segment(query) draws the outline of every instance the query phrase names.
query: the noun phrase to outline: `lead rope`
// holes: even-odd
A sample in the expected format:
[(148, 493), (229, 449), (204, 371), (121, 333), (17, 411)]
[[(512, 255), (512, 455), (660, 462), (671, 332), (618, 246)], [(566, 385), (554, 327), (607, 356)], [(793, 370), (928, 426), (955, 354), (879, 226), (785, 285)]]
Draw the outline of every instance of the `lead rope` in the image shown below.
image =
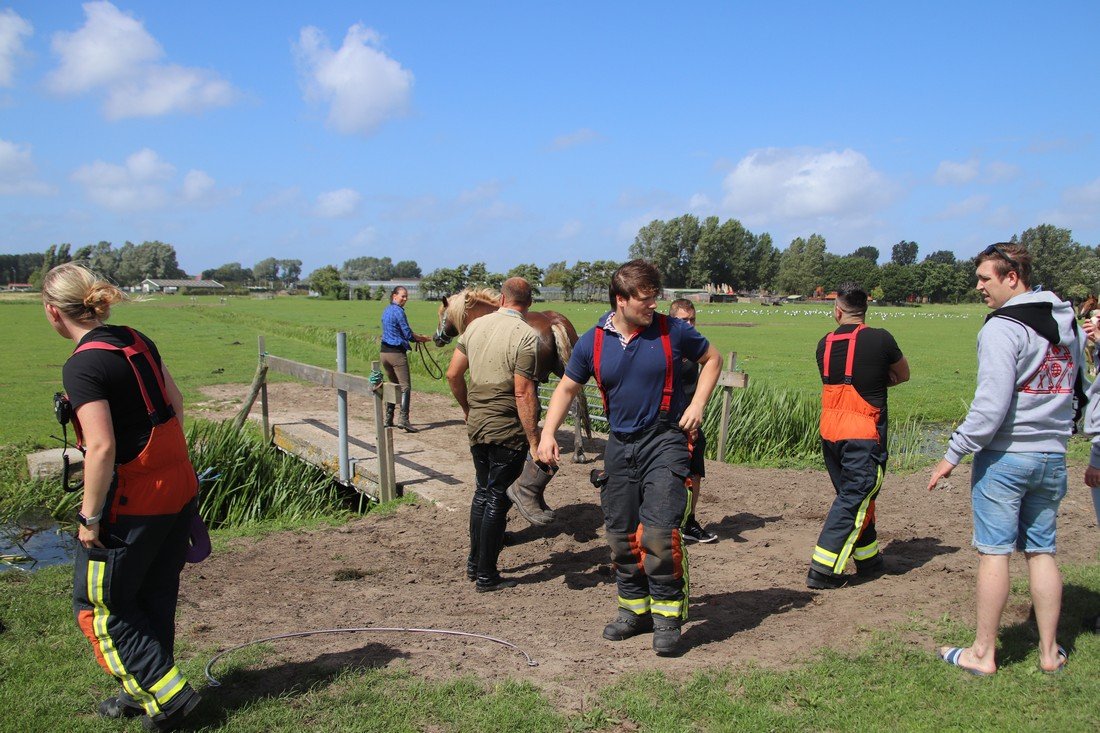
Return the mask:
[[(422, 344), (424, 343), (417, 341), (415, 344), (416, 351), (420, 354), (421, 361), (425, 370), (432, 379), (441, 379), (444, 374), (443, 369), (434, 358), (431, 354), (429, 349)], [(429, 367), (429, 360), (433, 367)]]

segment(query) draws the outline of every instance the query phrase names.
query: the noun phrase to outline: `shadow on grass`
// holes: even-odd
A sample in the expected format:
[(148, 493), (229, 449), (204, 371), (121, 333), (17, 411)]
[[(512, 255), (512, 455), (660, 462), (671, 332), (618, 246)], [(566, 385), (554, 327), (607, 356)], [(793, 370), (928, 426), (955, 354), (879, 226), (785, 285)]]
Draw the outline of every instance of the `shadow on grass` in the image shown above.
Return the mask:
[(257, 701), (275, 698), (288, 699), (304, 695), (315, 689), (330, 684), (341, 675), (351, 670), (381, 668), (394, 660), (409, 657), (407, 653), (382, 643), (368, 643), (358, 648), (339, 652), (322, 654), (309, 661), (290, 662), (254, 669), (233, 669), (219, 675), (216, 668), (210, 671), (221, 684), (217, 687), (207, 687), (201, 691), (203, 698), (198, 709), (187, 718), (184, 728), (213, 727), (227, 723), (235, 711), (248, 707)]
[[(1083, 633), (1094, 633), (1096, 631), (1085, 628), (1087, 620), (1094, 618), (1100, 611), (1100, 593), (1086, 587), (1073, 583), (1064, 585), (1061, 611), (1057, 634), (1058, 643), (1064, 647), (1072, 658), (1077, 638)], [(999, 666), (1025, 661), (1038, 645), (1039, 637), (1033, 607), (1026, 621), (1003, 627), (999, 634), (1001, 648), (997, 655)]]
[(764, 620), (775, 615), (804, 607), (813, 601), (815, 594), (809, 591), (778, 587), (772, 588), (711, 594), (692, 598), (689, 618), (693, 622), (683, 636), (683, 644), (687, 649), (726, 640), (737, 634), (756, 627)]

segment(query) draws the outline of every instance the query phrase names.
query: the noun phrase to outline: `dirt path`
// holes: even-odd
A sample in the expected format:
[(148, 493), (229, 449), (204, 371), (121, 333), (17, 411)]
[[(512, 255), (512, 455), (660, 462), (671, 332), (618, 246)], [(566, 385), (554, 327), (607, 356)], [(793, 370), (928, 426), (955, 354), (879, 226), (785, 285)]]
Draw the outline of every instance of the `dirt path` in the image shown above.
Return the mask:
[[(451, 465), (438, 468), (459, 479), (437, 503), (420, 502), (386, 515), (372, 514), (336, 529), (279, 533), (260, 539), (242, 539), (183, 575), (180, 635), (203, 646), (228, 647), (273, 634), (338, 627), (380, 626), (451, 629), (497, 636), (518, 645), (539, 663), (530, 668), (519, 653), (489, 642), (430, 635), (398, 634), (331, 635), (278, 642), (270, 679), (293, 675), (305, 663), (333, 670), (344, 665), (401, 665), (426, 677), (472, 676), (532, 680), (562, 706), (573, 709), (623, 672), (657, 668), (679, 677), (699, 668), (750, 663), (776, 668), (803, 660), (817, 647), (854, 648), (876, 629), (890, 629), (912, 618), (972, 617), (976, 558), (970, 547), (969, 466), (957, 470), (949, 489), (926, 492), (926, 475), (888, 476), (878, 504), (880, 542), (897, 574), (827, 592), (811, 592), (803, 585), (808, 562), (833, 492), (824, 471), (766, 470), (710, 463), (697, 515), (721, 539), (713, 545), (690, 546), (691, 605), (682, 658), (655, 658), (648, 635), (614, 644), (601, 639), (602, 626), (615, 615), (614, 586), (596, 495), (587, 478), (591, 465), (566, 464), (546, 492), (560, 519), (549, 528), (531, 527), (512, 510), (509, 527), (518, 542), (501, 553), (501, 572), (520, 581), (517, 589), (478, 595), (464, 576), (472, 469), (459, 410), (448, 397), (414, 394), (414, 422), (426, 428), (415, 436), (395, 436), (398, 458), (431, 449), (452, 456)], [(1070, 496), (1063, 502), (1059, 526), (1060, 559), (1074, 564), (1096, 560), (1098, 532), (1089, 497), (1074, 470)], [(332, 419), (333, 393), (300, 384), (272, 384), (273, 420)], [(246, 389), (238, 385), (207, 390), (207, 400), (194, 406), (200, 414), (221, 417), (231, 414)], [(1025, 620), (1029, 607), (1019, 603), (1007, 609), (1005, 623)], [(931, 652), (937, 640), (913, 631), (907, 641)], [(353, 420), (352, 435), (373, 436), (372, 422)], [(1015, 558), (1013, 576), (1024, 572), (1022, 560)], [(353, 417), (370, 411), (352, 402)]]

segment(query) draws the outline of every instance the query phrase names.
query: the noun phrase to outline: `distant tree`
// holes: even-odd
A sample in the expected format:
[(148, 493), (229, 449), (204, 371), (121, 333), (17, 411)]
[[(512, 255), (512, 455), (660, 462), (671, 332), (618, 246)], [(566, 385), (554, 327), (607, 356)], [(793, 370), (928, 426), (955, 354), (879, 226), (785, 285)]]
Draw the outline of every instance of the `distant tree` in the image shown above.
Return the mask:
[(341, 280), (339, 271), (332, 265), (327, 265), (313, 271), (309, 277), (309, 283), (311, 290), (320, 293), (323, 297), (333, 299), (346, 299), (348, 295), (348, 288)]
[(945, 302), (957, 296), (960, 290), (959, 269), (952, 263), (937, 262), (929, 257), (916, 266), (917, 288), (920, 295), (927, 298), (932, 302)]
[(279, 275), (287, 287), (290, 287), (300, 279), (302, 268), (302, 261), (297, 259), (283, 259), (279, 261)]
[(381, 301), (385, 300), (387, 296), (389, 291), (382, 285), (378, 285), (375, 289), (374, 294), (374, 299)]
[(42, 282), (45, 276), (53, 267), (71, 261), (70, 252), (70, 244), (64, 243), (60, 245), (50, 245), (43, 256), (40, 267), (29, 275), (28, 281), (34, 288), (40, 288)]
[(256, 263), (252, 269), (253, 277), (258, 281), (262, 283), (272, 283), (279, 279), (279, 261), (273, 257), (268, 257)]
[(654, 220), (640, 228), (633, 243), (629, 249), (629, 258), (634, 259), (643, 259), (650, 262), (656, 262), (658, 255), (658, 250), (665, 226), (664, 222), (660, 220)]
[(777, 285), (781, 292), (793, 294), (811, 295), (817, 287), (821, 286), (824, 279), (824, 259), (826, 244), (824, 237), (813, 233), (808, 239), (796, 238), (782, 254), (780, 261)]
[(937, 250), (926, 257), (924, 262), (929, 262), (943, 264), (954, 265), (956, 262), (956, 257), (954, 253), (948, 250)]
[(888, 302), (905, 302), (912, 296), (919, 295), (920, 281), (916, 266), (912, 265), (899, 265), (893, 261), (882, 266), (880, 271), (881, 279), (880, 284), (883, 291), (883, 298)]
[(856, 282), (868, 292), (880, 283), (879, 268), (867, 258), (854, 255), (832, 258), (827, 261), (822, 286), (827, 293), (836, 290), (839, 285), (846, 282)]
[(851, 256), (863, 258), (877, 265), (880, 254), (878, 248), (871, 246), (861, 246), (854, 251)]
[(917, 259), (918, 247), (917, 243), (903, 240), (893, 246), (892, 251), (891, 262), (895, 264), (904, 266), (916, 264)]
[(347, 279), (366, 280), (391, 280), (394, 276), (394, 267), (389, 257), (378, 258), (371, 256), (353, 258), (346, 261), (340, 271), (341, 275)]
[(42, 252), (36, 253), (10, 254), (0, 254), (0, 283), (27, 283), (30, 279), (31, 275), (41, 269), (44, 256)]
[(484, 262), (477, 262), (472, 265), (468, 266), (465, 286), (468, 287), (491, 287), (490, 275)]
[(549, 263), (544, 272), (543, 285), (560, 285), (568, 268), (566, 266), (566, 261)]
[(755, 237), (749, 261), (756, 263), (754, 280), (746, 285), (746, 290), (774, 289), (780, 266), (781, 253), (773, 244), (771, 236), (768, 232)]
[(1081, 267), (1085, 257), (1091, 254), (1074, 241), (1070, 230), (1045, 224), (1027, 230), (1011, 239), (1026, 246), (1032, 260), (1031, 286), (1039, 285), (1064, 297), (1068, 297), (1068, 291), (1075, 285), (1082, 285), (1095, 290), (1097, 282), (1085, 283), (1087, 270)]
[(415, 279), (421, 277), (421, 269), (415, 260), (404, 260), (396, 263), (393, 268), (393, 277), (403, 279)]
[(202, 271), (202, 279), (213, 280), (223, 284), (230, 283), (245, 284), (253, 279), (253, 272), (247, 268), (243, 268), (239, 262), (225, 263), (219, 267)]
[(506, 273), (505, 278), (518, 277), (524, 278), (531, 286), (533, 295), (537, 296), (541, 295), (540, 287), (543, 283), (544, 275), (543, 270), (534, 264), (522, 264), (514, 267)]
[(157, 241), (147, 241), (137, 246), (128, 241), (119, 249), (119, 264), (117, 276), (119, 284), (124, 286), (140, 284), (144, 278), (165, 279), (175, 279), (185, 277), (185, 273), (178, 265), (174, 248), (168, 244)]

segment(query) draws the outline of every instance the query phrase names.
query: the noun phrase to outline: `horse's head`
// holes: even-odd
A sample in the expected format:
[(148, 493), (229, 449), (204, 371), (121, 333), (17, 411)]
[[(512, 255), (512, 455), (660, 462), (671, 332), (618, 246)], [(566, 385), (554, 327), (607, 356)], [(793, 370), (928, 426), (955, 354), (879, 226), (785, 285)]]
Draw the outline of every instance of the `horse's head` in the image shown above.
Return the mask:
[(433, 338), (434, 344), (438, 347), (446, 346), (458, 333), (458, 327), (448, 318), (449, 308), (449, 302), (447, 297), (442, 297), (438, 313), (438, 326)]

